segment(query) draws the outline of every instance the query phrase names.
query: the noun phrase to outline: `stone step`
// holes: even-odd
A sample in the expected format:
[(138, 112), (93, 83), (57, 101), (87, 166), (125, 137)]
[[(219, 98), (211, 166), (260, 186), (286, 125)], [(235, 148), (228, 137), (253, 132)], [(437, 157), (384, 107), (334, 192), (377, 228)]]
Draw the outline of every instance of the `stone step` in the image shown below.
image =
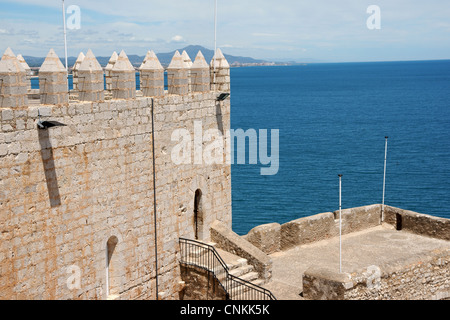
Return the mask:
[(251, 283), (261, 287), (265, 284), (265, 281), (262, 279), (259, 278), (253, 281), (251, 281)]
[(230, 270), (229, 273), (233, 275), (233, 276), (240, 277), (254, 270), (253, 266), (246, 264), (241, 266)]
[[(241, 299), (248, 299), (257, 298), (260, 294), (253, 292), (254, 293), (249, 292), (252, 287), (245, 284), (246, 283), (239, 282), (240, 279), (260, 287), (266, 282), (259, 278), (259, 274), (254, 271), (254, 267), (248, 263), (248, 260), (226, 251), (218, 248), (215, 248), (218, 254), (228, 268), (228, 273), (238, 278), (236, 281), (229, 282), (227, 283), (228, 289), (232, 299), (236, 300)], [(192, 251), (190, 258), (197, 263), (201, 267), (207, 268), (208, 259), (212, 259), (206, 255), (210, 254), (209, 250), (206, 246), (205, 248), (198, 248)], [(221, 265), (218, 265), (212, 270), (220, 282), (226, 284), (226, 273)], [(201, 263), (206, 264), (202, 266)]]
[(257, 272), (252, 272), (254, 271), (250, 272), (240, 276), (239, 278), (249, 282), (253, 281), (258, 279), (258, 275), (259, 276)]

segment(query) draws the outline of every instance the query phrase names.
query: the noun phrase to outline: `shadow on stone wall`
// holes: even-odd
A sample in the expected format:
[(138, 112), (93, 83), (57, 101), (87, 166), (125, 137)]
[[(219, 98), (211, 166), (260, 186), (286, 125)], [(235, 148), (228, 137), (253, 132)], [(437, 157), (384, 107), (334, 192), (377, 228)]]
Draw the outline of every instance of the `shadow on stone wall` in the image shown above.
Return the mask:
[(51, 143), (49, 137), (49, 130), (36, 129), (38, 130), (39, 143), (41, 147), (40, 153), (41, 155), (48, 192), (49, 197), (50, 205), (53, 208), (61, 205), (61, 201), (58, 184), (56, 172), (55, 168), (54, 157)]

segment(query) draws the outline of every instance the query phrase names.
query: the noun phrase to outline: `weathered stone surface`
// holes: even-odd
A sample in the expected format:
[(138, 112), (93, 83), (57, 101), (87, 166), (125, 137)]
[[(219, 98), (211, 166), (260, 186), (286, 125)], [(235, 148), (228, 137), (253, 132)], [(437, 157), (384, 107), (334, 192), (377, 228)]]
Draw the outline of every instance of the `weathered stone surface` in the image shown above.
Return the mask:
[(298, 219), (281, 225), (281, 238), (280, 242), (281, 250), (285, 250), (301, 244), (309, 243), (329, 238), (337, 235), (338, 233), (333, 213), (329, 212), (330, 213), (323, 213), (308, 217)]
[(211, 89), (211, 85), (210, 80), (211, 80), (210, 73), (210, 69), (202, 53), (199, 51), (194, 62), (191, 67), (190, 71), (191, 85), (191, 92), (206, 92)]
[(186, 284), (186, 286), (180, 293), (180, 300), (226, 300), (227, 294), (217, 279), (211, 272), (208, 272), (203, 269), (192, 266), (181, 266), (181, 277)]
[[(102, 102), (72, 102), (68, 105), (31, 105), (27, 109), (3, 108), (0, 113), (0, 175), (2, 179), (0, 193), (0, 299), (155, 299), (155, 227), (153, 207), (153, 166), (152, 134), (155, 138), (158, 268), (159, 293), (165, 292), (164, 299), (179, 299), (181, 277), (179, 263), (178, 238), (194, 238), (194, 199), (196, 190), (202, 190), (201, 202), (204, 240), (209, 240), (208, 226), (217, 219), (231, 223), (231, 167), (226, 164), (213, 166), (194, 164), (177, 165), (172, 161), (171, 152), (178, 142), (171, 141), (171, 132), (181, 128), (193, 132), (195, 120), (201, 123), (203, 130), (217, 128), (215, 95), (209, 92), (184, 96), (172, 95), (154, 99), (154, 133), (152, 129), (151, 98), (138, 98), (131, 100), (109, 100)], [(106, 296), (106, 247), (110, 237), (118, 237), (110, 268), (110, 283), (118, 287)], [(46, 130), (36, 130), (39, 110), (43, 120), (55, 120), (67, 125)], [(229, 102), (223, 108), (223, 127), (229, 128)], [(81, 277), (80, 287), (70, 286), (71, 282), (78, 267)]]
[(113, 99), (134, 99), (136, 96), (136, 77), (135, 70), (128, 58), (125, 52), (122, 50), (118, 57), (118, 58), (111, 70), (112, 85), (111, 88), (113, 96), (112, 95)]
[(277, 252), (281, 250), (281, 228), (280, 224), (276, 223), (272, 223), (255, 227), (246, 235), (245, 239), (261, 250), (267, 254), (271, 254)]
[(113, 68), (118, 58), (118, 56), (116, 52), (113, 52), (113, 53), (106, 67), (105, 68), (105, 76), (106, 90), (111, 91), (112, 91), (112, 76), (111, 71)]
[(53, 49), (51, 49), (39, 70), (39, 87), (41, 104), (59, 105), (60, 104), (68, 104), (69, 97), (68, 92), (68, 86), (67, 71)]
[(143, 63), (140, 68), (140, 73), (141, 89), (143, 96), (148, 97), (159, 97), (164, 96), (164, 69), (158, 59), (156, 55), (153, 51), (149, 51)]
[(450, 285), (447, 280), (450, 272), (450, 249), (434, 250), (428, 254), (424, 254), (419, 257), (412, 257), (404, 261), (398, 261), (396, 265), (370, 266), (366, 269), (351, 273), (340, 273), (327, 269), (313, 267), (305, 271), (303, 278), (303, 295), (305, 299), (312, 300), (438, 300), (450, 298)]
[(313, 267), (304, 272), (303, 278), (303, 297), (309, 300), (345, 300), (345, 295), (346, 287), (351, 280), (350, 275), (344, 273), (342, 274), (334, 272), (328, 269), (318, 268)]
[(92, 51), (89, 49), (85, 57), (79, 67), (78, 72), (80, 78), (79, 81), (79, 101), (100, 101), (104, 100), (104, 79), (103, 70), (100, 64), (99, 64)]
[(400, 230), (406, 230), (418, 234), (438, 239), (446, 240), (450, 241), (450, 220), (423, 214), (390, 206), (385, 206), (385, 222), (394, 226)]
[(218, 92), (230, 92), (230, 66), (222, 52), (221, 49), (217, 49), (216, 53), (210, 63), (211, 73), (211, 90)]
[(0, 62), (0, 107), (22, 107), (28, 105), (27, 88), (28, 87), (27, 80), (26, 71), (11, 49), (7, 48)]
[(182, 55), (183, 61), (185, 65), (186, 68), (191, 68), (193, 64), (191, 59), (188, 54), (185, 50), (183, 50)]
[(271, 277), (271, 272), (272, 262), (270, 257), (262, 251), (252, 244), (232, 231), (230, 227), (225, 223), (218, 220), (211, 224), (211, 240), (215, 242), (219, 248), (239, 256), (247, 260), (249, 264), (254, 266), (260, 277), (265, 280), (269, 280)]
[(184, 62), (183, 58), (178, 51), (176, 51), (167, 69), (168, 85), (168, 94), (186, 95), (189, 91), (189, 70)]
[(30, 90), (31, 90), (31, 78), (32, 74), (31, 69), (21, 54), (18, 54), (17, 57), (18, 60), (24, 69), (26, 73), (27, 81), (27, 89)]
[(73, 89), (74, 91), (78, 91), (78, 79), (79, 75), (78, 72), (79, 68), (85, 57), (84, 53), (82, 52), (80, 52), (76, 60), (72, 69), (73, 83)]

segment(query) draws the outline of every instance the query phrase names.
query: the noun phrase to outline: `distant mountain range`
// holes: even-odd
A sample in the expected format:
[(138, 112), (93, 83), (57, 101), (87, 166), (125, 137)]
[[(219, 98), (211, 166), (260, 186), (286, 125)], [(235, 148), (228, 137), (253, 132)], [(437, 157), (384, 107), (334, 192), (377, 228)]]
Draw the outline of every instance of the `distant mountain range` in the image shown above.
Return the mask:
[[(231, 66), (265, 65), (274, 65), (278, 63), (255, 59), (250, 57), (233, 56), (224, 53), (225, 57)], [(214, 51), (198, 45), (191, 45), (177, 50), (181, 53), (185, 50), (193, 62), (199, 51), (201, 51), (204, 56), (206, 61), (208, 62), (212, 60), (214, 55)], [(25, 60), (30, 67), (40, 67), (46, 58), (44, 57), (23, 56)], [(176, 51), (175, 49), (174, 51), (166, 53), (158, 53), (156, 54), (160, 62), (164, 66), (168, 66), (170, 63)], [(128, 55), (129, 60), (135, 67), (139, 67), (146, 56)], [(106, 57), (98, 56), (97, 59), (100, 64), (105, 67), (111, 57)], [(68, 57), (68, 62), (69, 68), (73, 66), (77, 57)], [(60, 59), (63, 63), (65, 63), (63, 58)], [(286, 64), (285, 62), (280, 64)]]

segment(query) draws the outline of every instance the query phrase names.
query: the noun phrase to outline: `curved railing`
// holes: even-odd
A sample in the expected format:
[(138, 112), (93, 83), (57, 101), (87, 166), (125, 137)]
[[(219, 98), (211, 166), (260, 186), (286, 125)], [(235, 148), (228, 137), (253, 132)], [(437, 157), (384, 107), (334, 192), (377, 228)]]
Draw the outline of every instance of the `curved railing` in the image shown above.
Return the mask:
[(229, 273), (229, 268), (213, 246), (198, 241), (181, 238), (179, 240), (180, 245), (181, 257), (180, 263), (201, 268), (213, 274), (213, 275), (218, 281), (226, 293), (227, 300), (276, 300), (272, 293), (268, 290), (250, 282), (233, 275)]

